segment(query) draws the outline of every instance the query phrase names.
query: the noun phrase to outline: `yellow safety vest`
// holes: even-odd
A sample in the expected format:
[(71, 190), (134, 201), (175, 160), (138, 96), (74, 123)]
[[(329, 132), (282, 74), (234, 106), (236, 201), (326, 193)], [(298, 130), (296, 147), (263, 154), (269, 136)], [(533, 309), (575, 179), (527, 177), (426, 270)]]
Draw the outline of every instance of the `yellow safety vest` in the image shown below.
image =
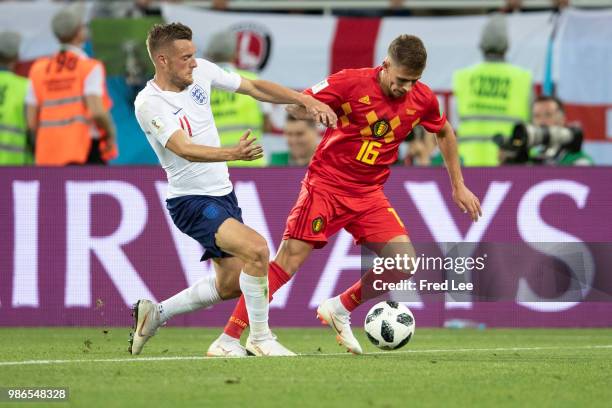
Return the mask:
[(532, 91), (531, 73), (525, 69), (503, 62), (483, 62), (474, 66), (459, 70), (455, 74), (453, 80), (453, 89), (456, 100), (459, 119), (459, 126), (457, 130), (460, 154), (463, 158), (466, 166), (494, 166), (499, 164), (499, 148), (493, 141), (494, 136), (500, 134), (506, 138), (510, 136), (515, 123), (529, 121), (531, 89)]
[[(246, 130), (252, 129), (252, 136), (256, 138), (258, 143), (261, 143), (261, 138), (263, 127), (263, 114), (258, 102), (250, 96), (213, 89), (211, 92), (211, 107), (216, 126), (218, 130), (222, 146), (233, 146), (237, 144), (240, 138)], [(239, 167), (262, 167), (266, 164), (264, 158), (253, 161), (235, 161), (227, 162), (228, 166)], [(232, 70), (245, 78), (250, 79), (258, 79), (254, 73), (236, 69)]]
[(0, 72), (0, 165), (12, 166), (32, 164), (33, 161), (32, 156), (28, 148), (27, 137), (27, 124), (25, 114), (25, 100), (28, 80), (9, 71), (4, 70)]

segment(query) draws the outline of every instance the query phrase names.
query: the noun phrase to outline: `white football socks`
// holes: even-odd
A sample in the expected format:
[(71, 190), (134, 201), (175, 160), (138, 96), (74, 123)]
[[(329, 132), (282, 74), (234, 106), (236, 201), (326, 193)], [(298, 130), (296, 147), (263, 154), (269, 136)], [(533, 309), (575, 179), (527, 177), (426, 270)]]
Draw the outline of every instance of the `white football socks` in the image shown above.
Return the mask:
[(216, 278), (213, 274), (200, 280), (190, 287), (169, 298), (159, 303), (158, 308), (160, 315), (161, 323), (164, 323), (174, 316), (214, 305), (222, 300), (216, 288)]
[(239, 279), (240, 287), (244, 298), (250, 325), (250, 335), (256, 340), (262, 339), (269, 335), (270, 332), (268, 324), (269, 300), (268, 297), (268, 278), (252, 276), (242, 272)]

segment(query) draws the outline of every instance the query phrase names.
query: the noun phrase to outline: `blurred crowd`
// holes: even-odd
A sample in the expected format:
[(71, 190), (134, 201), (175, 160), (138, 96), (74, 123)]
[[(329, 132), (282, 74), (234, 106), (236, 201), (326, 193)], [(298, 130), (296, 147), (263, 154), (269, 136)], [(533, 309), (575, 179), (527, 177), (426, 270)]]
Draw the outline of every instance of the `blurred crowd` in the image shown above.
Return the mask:
[[(379, 1), (380, 7), (370, 7), (363, 9), (354, 9), (338, 7), (330, 10), (335, 15), (357, 16), (370, 17), (397, 16), (417, 15), (422, 16), (433, 15), (454, 15), (466, 13), (474, 14), (495, 12), (508, 13), (538, 11), (554, 9), (560, 10), (570, 5), (570, 0), (549, 0), (550, 4), (546, 7), (526, 7), (528, 2), (524, 0), (504, 0), (504, 5), (498, 9), (487, 7), (471, 7), (465, 11), (455, 7), (446, 9), (438, 7), (429, 9), (425, 7), (410, 9), (410, 0), (389, 0), (387, 1)], [(190, 4), (191, 0), (106, 0), (97, 2), (95, 14), (99, 17), (137, 17), (157, 15), (161, 15), (160, 3), (177, 3)], [(244, 11), (232, 6), (232, 0), (210, 0), (209, 4), (210, 8), (222, 11), (228, 10), (237, 11)], [(321, 14), (326, 10), (309, 9), (305, 10), (297, 10), (293, 8), (286, 10), (276, 8), (262, 11), (268, 12)], [(66, 3), (77, 2), (82, 0), (28, 0), (35, 2), (47, 2)], [(0, 0), (1, 2), (15, 0)], [(249, 12), (254, 11), (249, 8)]]
[[(81, 49), (88, 37), (82, 6), (77, 2), (66, 7), (53, 17), (52, 30), (61, 45), (60, 53), (35, 61), (27, 79), (13, 73), (18, 57), (20, 36), (12, 32), (0, 32), (0, 165), (55, 165), (106, 164), (118, 155), (115, 128), (110, 113), (111, 102), (106, 87), (105, 68), (102, 62), (90, 57)], [(502, 164), (592, 165), (593, 161), (582, 149), (582, 133), (579, 127), (566, 123), (563, 102), (552, 95), (536, 96), (530, 72), (507, 62), (505, 57), (509, 44), (505, 14), (525, 11), (521, 0), (508, 0), (503, 8), (492, 15), (481, 36), (480, 44), (473, 44), (482, 52), (482, 62), (455, 72), (453, 82), (455, 128), (457, 132), (461, 160), (464, 166), (496, 166)], [(280, 108), (257, 102), (248, 97), (215, 90), (211, 96), (211, 105), (223, 145), (235, 145), (245, 129), (251, 129), (258, 139), (277, 133), (266, 158), (254, 162), (230, 163), (230, 165), (269, 166), (307, 166), (324, 132), (312, 122), (291, 118)], [(407, 138), (398, 158), (397, 165), (414, 166), (440, 166), (444, 164), (436, 144), (436, 137), (417, 126)], [(206, 59), (245, 77), (256, 78), (256, 74), (235, 67), (237, 42), (231, 32), (216, 33), (204, 55)], [(132, 2), (99, 2), (95, 12), (97, 16), (132, 17), (159, 15), (159, 2), (136, 0)], [(382, 13), (406, 13), (402, 0), (393, 0)], [(551, 7), (557, 9), (568, 7), (568, 0), (551, 0)], [(224, 9), (228, 7), (227, 0), (212, 1), (213, 8)]]

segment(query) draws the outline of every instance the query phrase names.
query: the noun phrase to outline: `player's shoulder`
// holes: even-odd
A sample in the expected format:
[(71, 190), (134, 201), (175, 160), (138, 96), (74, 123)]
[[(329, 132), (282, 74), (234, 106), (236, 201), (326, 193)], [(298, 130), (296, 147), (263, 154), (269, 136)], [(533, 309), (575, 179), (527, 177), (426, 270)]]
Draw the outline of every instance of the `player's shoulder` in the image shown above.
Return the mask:
[(199, 70), (205, 70), (213, 68), (218, 68), (218, 66), (212, 62), (202, 58), (196, 58), (196, 61), (197, 67), (194, 69)]
[(361, 81), (367, 78), (370, 78), (375, 75), (376, 68), (352, 68), (350, 69), (344, 69), (337, 72), (329, 77), (332, 78), (342, 79), (346, 81), (357, 82)]
[(218, 75), (218, 73), (223, 69), (216, 64), (212, 62), (202, 58), (196, 58), (197, 67), (193, 71), (195, 79), (199, 79), (210, 80)]
[(420, 80), (415, 83), (414, 88), (413, 90), (419, 93), (430, 96), (435, 96), (435, 94), (431, 88), (426, 84)]
[(313, 91), (317, 92), (330, 86), (333, 89), (345, 93), (351, 94), (353, 90), (360, 88), (368, 84), (367, 80), (375, 75), (375, 69), (371, 68), (361, 68), (359, 69), (343, 69), (331, 75), (326, 79), (320, 83), (312, 87)]
[(134, 101), (134, 106), (137, 113), (145, 110), (149, 110), (155, 107), (161, 108), (163, 106), (167, 104), (167, 103), (160, 92), (154, 88), (152, 84), (149, 81), (146, 86), (138, 93)]
[(433, 100), (437, 98), (437, 97), (433, 90), (429, 86), (422, 82), (418, 80), (415, 84), (409, 94), (409, 96), (405, 102), (411, 105), (422, 106), (431, 106)]
[(148, 99), (154, 95), (155, 91), (152, 87), (152, 86), (149, 80), (147, 83), (144, 88), (139, 91), (135, 99), (135, 103), (138, 101), (142, 102), (143, 101), (147, 99)]

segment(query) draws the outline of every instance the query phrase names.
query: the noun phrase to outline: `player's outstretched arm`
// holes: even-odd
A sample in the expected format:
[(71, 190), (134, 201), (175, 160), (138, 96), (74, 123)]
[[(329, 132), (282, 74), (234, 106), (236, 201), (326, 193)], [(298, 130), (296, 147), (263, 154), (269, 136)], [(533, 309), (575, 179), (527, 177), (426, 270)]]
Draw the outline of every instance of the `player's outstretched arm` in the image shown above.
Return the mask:
[(309, 113), (314, 120), (326, 126), (336, 128), (337, 117), (333, 110), (327, 105), (308, 95), (303, 94), (269, 81), (259, 79), (253, 80), (242, 78), (241, 84), (236, 92), (248, 95), (260, 101), (281, 104), (293, 104), (301, 106)]
[[(312, 115), (308, 112), (304, 106), (294, 105), (296, 104), (290, 104), (292, 105), (287, 105), (285, 109), (288, 114), (299, 120), (315, 121), (317, 123), (324, 123), (317, 115)], [(337, 127), (335, 123), (333, 126), (328, 126), (335, 129)]]
[(299, 120), (314, 120), (314, 119), (307, 111), (303, 106), (296, 105), (294, 104), (290, 104), (292, 105), (287, 105), (285, 109), (288, 114)]
[(473, 221), (477, 221), (482, 212), (478, 198), (465, 186), (460, 166), (460, 162), (458, 153), (456, 137), (454, 132), (448, 120), (441, 130), (436, 134), (439, 147), (443, 157), (451, 180), (453, 200), (464, 213), (469, 213)]
[(246, 131), (236, 146), (230, 147), (217, 147), (205, 146), (192, 143), (190, 139), (183, 129), (179, 129), (172, 134), (165, 147), (186, 160), (194, 162), (216, 162), (240, 160), (247, 161), (251, 161), (263, 157), (263, 148), (259, 145), (254, 143), (255, 138), (249, 138), (251, 131)]

